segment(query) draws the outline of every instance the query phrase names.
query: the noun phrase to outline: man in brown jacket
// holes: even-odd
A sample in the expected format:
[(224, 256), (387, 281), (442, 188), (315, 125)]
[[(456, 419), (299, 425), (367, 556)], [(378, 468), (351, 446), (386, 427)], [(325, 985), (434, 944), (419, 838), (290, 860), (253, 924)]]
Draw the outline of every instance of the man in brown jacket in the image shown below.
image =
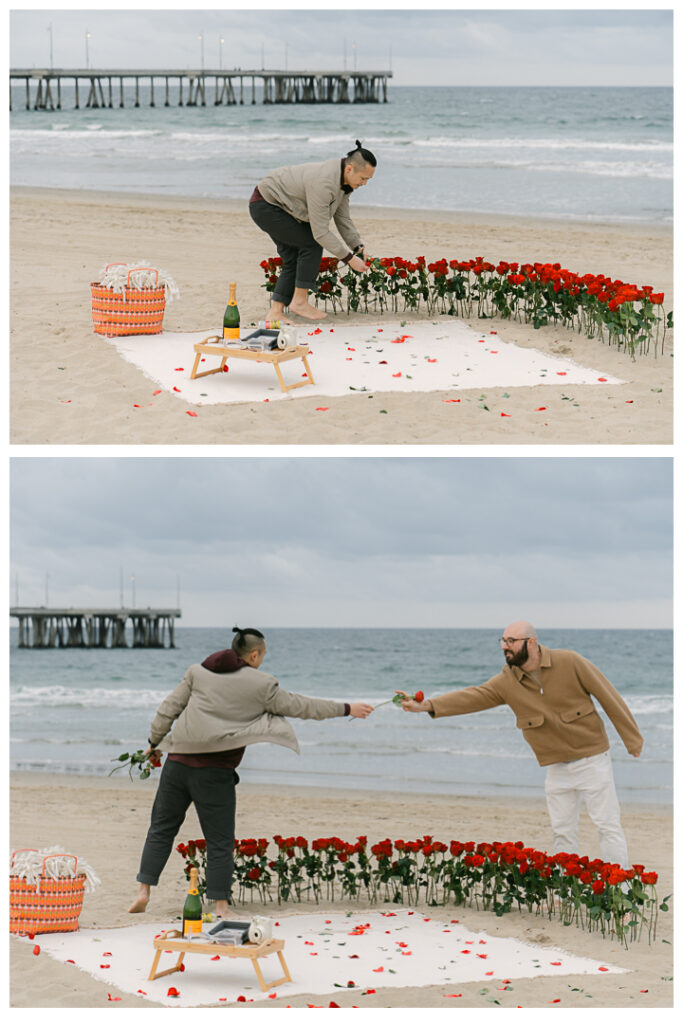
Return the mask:
[(530, 623), (521, 621), (507, 627), (500, 642), (507, 663), (502, 671), (482, 685), (464, 688), (419, 703), (407, 697), (402, 703), (403, 710), (410, 712), (426, 711), (433, 718), (470, 713), (507, 704), (516, 715), (516, 723), (534, 752), (540, 765), (547, 767), (545, 790), (553, 834), (553, 852), (578, 852), (578, 821), (582, 798), (598, 830), (603, 860), (629, 867), (626, 841), (620, 822), (620, 810), (614, 782), (607, 733), (593, 702), (596, 698), (616, 729), (630, 754), (637, 758), (642, 751), (643, 738), (627, 705), (607, 679), (587, 659), (570, 650), (551, 650), (539, 644), (536, 631)]

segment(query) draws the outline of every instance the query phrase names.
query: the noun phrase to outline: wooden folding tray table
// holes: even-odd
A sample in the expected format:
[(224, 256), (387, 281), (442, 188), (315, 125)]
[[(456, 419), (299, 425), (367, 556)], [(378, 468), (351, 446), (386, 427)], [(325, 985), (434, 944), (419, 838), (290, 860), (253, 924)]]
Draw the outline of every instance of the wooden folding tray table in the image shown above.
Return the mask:
[[(194, 344), (195, 359), (191, 375), (191, 379), (222, 372), (228, 359), (245, 359), (253, 361), (273, 364), (282, 392), (288, 392), (296, 388), (315, 383), (307, 359), (309, 351), (308, 345), (296, 345), (283, 350), (276, 350), (255, 351), (222, 344), (222, 339), (216, 334)], [(297, 358), (301, 358), (306, 372), (306, 379), (287, 385), (284, 381), (279, 364)], [(201, 358), (207, 355), (221, 356), (220, 366), (197, 373)]]
[[(248, 943), (237, 946), (226, 945), (219, 943), (186, 940), (180, 931), (174, 929), (164, 932), (152, 941), (156, 952), (148, 980), (154, 980), (181, 970), (185, 953), (198, 953), (231, 958), (246, 958), (251, 960), (262, 990), (266, 991), (292, 979), (283, 955), (284, 940), (272, 938), (257, 944)], [(273, 953), (277, 953), (284, 975), (273, 982), (266, 983), (257, 960)], [(167, 951), (180, 953), (175, 966), (161, 971), (157, 971), (161, 953)]]

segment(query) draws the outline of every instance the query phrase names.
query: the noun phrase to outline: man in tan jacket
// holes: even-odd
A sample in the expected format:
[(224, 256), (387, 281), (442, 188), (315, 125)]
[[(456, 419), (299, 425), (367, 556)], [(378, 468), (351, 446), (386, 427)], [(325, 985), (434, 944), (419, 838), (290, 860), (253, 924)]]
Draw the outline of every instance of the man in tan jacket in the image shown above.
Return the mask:
[(300, 752), (296, 736), (286, 717), (319, 720), (347, 715), (364, 719), (374, 710), (370, 704), (304, 696), (281, 689), (276, 678), (260, 670), (266, 654), (265, 638), (258, 629), (235, 627), (232, 648), (210, 654), (202, 663), (189, 666), (181, 683), (162, 701), (151, 724), (147, 756), (161, 750), (168, 753), (161, 774), (137, 876), (140, 887), (129, 913), (145, 912), (152, 887), (157, 885), (189, 806), (194, 804), (206, 842), (206, 898), (216, 901), (216, 913), (227, 917), (233, 868), (237, 769), (248, 745), (264, 742), (275, 743)]
[(534, 626), (521, 620), (507, 627), (500, 642), (507, 663), (502, 671), (482, 685), (464, 688), (419, 703), (407, 697), (402, 703), (403, 710), (410, 712), (426, 711), (433, 718), (470, 713), (507, 704), (516, 715), (516, 723), (534, 752), (540, 765), (547, 767), (545, 790), (553, 834), (553, 852), (578, 852), (578, 821), (582, 798), (598, 830), (603, 860), (629, 867), (626, 841), (620, 822), (620, 810), (614, 782), (607, 733), (593, 702), (596, 698), (616, 729), (630, 754), (637, 758), (642, 751), (643, 738), (628, 707), (612, 685), (587, 659), (570, 650), (551, 650), (540, 645)]
[[(362, 256), (363, 248), (359, 233), (350, 216), (349, 197), (355, 190), (366, 185), (374, 174), (377, 158), (357, 140), (356, 148), (340, 159), (281, 167), (273, 171), (258, 183), (250, 199), (249, 210), (253, 221), (272, 238), (282, 262), (282, 268), (273, 292), (266, 320), (284, 320), (284, 309), (310, 320), (323, 319), (327, 314), (308, 303), (308, 292), (315, 289), (324, 248), (355, 272), (364, 272), (367, 268)], [(339, 235), (329, 228), (332, 219)]]

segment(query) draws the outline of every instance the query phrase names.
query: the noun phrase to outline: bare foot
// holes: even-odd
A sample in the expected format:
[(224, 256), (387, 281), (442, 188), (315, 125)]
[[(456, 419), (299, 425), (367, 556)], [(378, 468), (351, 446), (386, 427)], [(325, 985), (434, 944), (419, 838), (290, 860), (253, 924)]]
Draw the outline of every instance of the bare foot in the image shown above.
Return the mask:
[(265, 316), (264, 319), (269, 322), (278, 321), (283, 324), (292, 324), (293, 322), (285, 316), (281, 308), (275, 309), (271, 308)]
[(326, 313), (312, 306), (307, 302), (299, 304), (290, 303), (289, 310), (290, 312), (307, 319), (312, 320), (320, 320), (327, 317)]
[(150, 896), (149, 887), (141, 886), (140, 890), (137, 897), (127, 912), (131, 913), (141, 913), (145, 912)]

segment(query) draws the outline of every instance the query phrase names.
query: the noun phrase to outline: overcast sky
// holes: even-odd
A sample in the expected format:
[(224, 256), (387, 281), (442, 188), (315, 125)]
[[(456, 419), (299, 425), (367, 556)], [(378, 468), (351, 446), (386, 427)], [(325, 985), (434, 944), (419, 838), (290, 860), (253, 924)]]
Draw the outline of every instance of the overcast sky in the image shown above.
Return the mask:
[[(392, 69), (396, 85), (672, 85), (673, 14), (671, 10), (620, 9), (580, 10), (564, 2), (563, 9), (471, 9), (451, 3), (440, 9), (421, 10), (393, 3), (360, 10), (275, 9), (266, 11), (245, 5), (222, 5), (217, 9), (190, 10), (165, 4), (161, 9), (117, 10), (114, 3), (106, 9), (19, 9), (11, 11), (10, 60), (11, 67), (49, 67), (51, 37), (54, 67), (86, 67), (86, 33), (89, 64), (91, 68), (200, 68), (203, 53), (205, 68), (219, 68), (222, 36), (222, 67), (340, 70)], [(12, 8), (27, 7), (19, 1)], [(493, 6), (506, 8), (504, 1)]]
[(124, 575), (124, 603), (131, 604), (133, 575), (137, 607), (175, 605), (177, 576), (181, 577), (182, 625), (343, 626), (432, 626), (501, 628), (518, 618), (528, 618), (540, 627), (672, 627), (672, 466), (669, 458), (347, 458), (24, 458), (11, 460), (11, 602), (32, 605), (45, 603), (46, 582), (50, 606), (120, 606), (120, 573)]

